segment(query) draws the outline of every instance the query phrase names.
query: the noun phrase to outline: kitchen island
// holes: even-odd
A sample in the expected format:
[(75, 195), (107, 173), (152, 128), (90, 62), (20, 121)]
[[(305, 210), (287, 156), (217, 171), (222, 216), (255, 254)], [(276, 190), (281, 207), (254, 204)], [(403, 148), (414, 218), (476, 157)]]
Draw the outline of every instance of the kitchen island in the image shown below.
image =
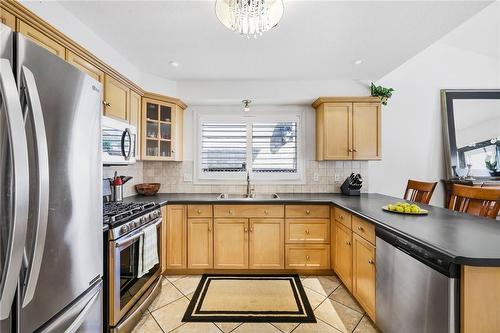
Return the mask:
[[(197, 194), (160, 194), (150, 197), (135, 196), (126, 199), (136, 201), (140, 200), (151, 201), (167, 206), (198, 205), (209, 207), (228, 207), (232, 205), (236, 207), (251, 205), (261, 208), (267, 205), (286, 207), (281, 217), (288, 223), (287, 209), (292, 206), (309, 207), (308, 211), (314, 212), (314, 207), (330, 206), (334, 210), (351, 214), (353, 218), (373, 225), (376, 231), (382, 230), (417, 244), (423, 248), (438, 254), (443, 259), (460, 266), (460, 326), (462, 332), (500, 332), (500, 319), (497, 314), (500, 308), (500, 221), (472, 216), (429, 205), (419, 205), (429, 211), (428, 215), (420, 216), (402, 215), (383, 211), (381, 207), (389, 203), (393, 203), (402, 199), (378, 194), (363, 194), (358, 197), (351, 197), (340, 194), (279, 194), (279, 198), (271, 199), (218, 199), (216, 194)], [(335, 253), (336, 245), (335, 225), (345, 229), (336, 219), (336, 213), (331, 213), (331, 268), (343, 279), (335, 265), (335, 257), (339, 258), (339, 254)], [(205, 216), (216, 217), (211, 209)], [(322, 247), (318, 244), (311, 244), (311, 248)], [(330, 239), (322, 243), (330, 245)], [(285, 270), (292, 266), (285, 264)], [(351, 234), (356, 235), (354, 227)], [(371, 243), (375, 252), (374, 242)]]

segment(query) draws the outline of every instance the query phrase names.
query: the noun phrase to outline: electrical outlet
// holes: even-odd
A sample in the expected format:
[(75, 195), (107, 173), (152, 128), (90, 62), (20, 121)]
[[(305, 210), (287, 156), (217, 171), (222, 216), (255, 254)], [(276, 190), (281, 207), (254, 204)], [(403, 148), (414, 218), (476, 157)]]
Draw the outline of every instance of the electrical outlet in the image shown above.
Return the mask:
[(192, 182), (192, 174), (188, 173), (185, 173), (184, 176), (184, 182)]
[(313, 176), (313, 181), (318, 182), (319, 181), (319, 177), (318, 173), (314, 173)]
[(334, 181), (336, 182), (340, 182), (341, 178), (341, 175), (339, 174), (335, 174), (334, 177)]

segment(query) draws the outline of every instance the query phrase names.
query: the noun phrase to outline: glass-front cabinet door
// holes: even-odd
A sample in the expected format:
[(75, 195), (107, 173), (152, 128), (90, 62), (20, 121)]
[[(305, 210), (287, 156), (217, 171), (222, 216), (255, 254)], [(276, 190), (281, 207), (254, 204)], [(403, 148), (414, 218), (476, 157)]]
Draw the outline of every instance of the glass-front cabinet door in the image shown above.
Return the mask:
[(180, 154), (176, 152), (175, 146), (183, 141), (179, 136), (182, 135), (182, 129), (177, 129), (177, 127), (182, 126), (182, 110), (177, 105), (147, 98), (143, 98), (143, 125), (145, 129), (143, 137), (143, 159), (148, 160), (180, 160)]

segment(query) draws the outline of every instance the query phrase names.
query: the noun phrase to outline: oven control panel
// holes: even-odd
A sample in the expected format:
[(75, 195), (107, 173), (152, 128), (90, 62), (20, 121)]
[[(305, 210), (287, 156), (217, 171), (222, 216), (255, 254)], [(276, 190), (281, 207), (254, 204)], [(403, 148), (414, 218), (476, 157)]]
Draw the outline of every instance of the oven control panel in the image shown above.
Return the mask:
[(161, 211), (158, 207), (158, 209), (153, 210), (133, 219), (111, 229), (110, 237), (113, 239), (116, 239), (137, 229), (144, 225), (161, 217)]

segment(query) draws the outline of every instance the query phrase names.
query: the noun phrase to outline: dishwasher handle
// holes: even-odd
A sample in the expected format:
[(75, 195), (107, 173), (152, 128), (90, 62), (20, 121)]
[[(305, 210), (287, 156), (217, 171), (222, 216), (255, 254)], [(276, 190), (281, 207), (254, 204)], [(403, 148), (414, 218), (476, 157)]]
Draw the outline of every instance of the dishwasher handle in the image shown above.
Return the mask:
[(390, 244), (399, 250), (419, 261), (426, 265), (450, 278), (459, 278), (459, 266), (439, 252), (428, 249), (412, 241), (403, 238), (381, 229), (377, 228), (376, 231), (376, 236)]

